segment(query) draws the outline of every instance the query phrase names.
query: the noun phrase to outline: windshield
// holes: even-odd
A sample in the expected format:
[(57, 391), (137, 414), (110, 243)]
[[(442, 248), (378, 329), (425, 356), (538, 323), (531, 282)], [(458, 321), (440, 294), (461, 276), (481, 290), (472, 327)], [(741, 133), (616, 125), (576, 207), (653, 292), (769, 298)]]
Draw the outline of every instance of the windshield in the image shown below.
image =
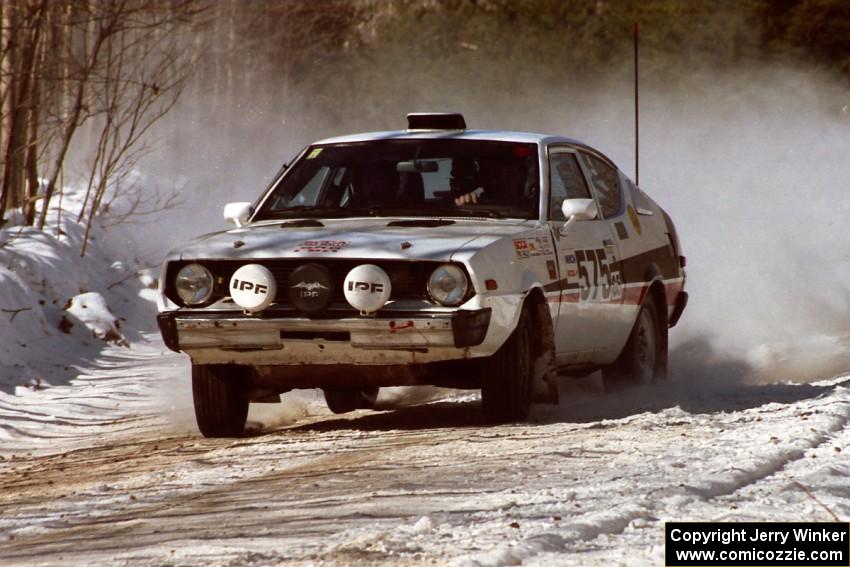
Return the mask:
[(538, 218), (538, 177), (536, 144), (451, 139), (447, 140), (387, 140), (312, 147), (287, 172), (264, 201), (254, 220), (312, 216), (388, 216), (392, 215), (425, 216)]

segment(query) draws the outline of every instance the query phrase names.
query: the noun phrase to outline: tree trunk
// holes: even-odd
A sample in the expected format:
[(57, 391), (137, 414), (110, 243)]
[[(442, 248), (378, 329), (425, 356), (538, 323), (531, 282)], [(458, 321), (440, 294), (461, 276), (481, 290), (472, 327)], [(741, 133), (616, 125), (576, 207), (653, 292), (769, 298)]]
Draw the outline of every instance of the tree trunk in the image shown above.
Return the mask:
[(83, 105), (83, 98), (85, 91), (85, 81), (78, 82), (76, 94), (71, 112), (71, 116), (67, 121), (64, 128), (57, 157), (55, 158), (53, 170), (45, 190), (44, 199), (38, 225), (38, 229), (43, 229), (45, 225), (50, 201), (55, 191), (56, 183), (59, 173), (63, 166), (65, 157), (69, 148), (71, 140), (77, 128)]
[(35, 212), (40, 186), (38, 171), (38, 165), (40, 152), (39, 131), (41, 124), (42, 82), (45, 73), (51, 72), (47, 69), (47, 47), (44, 41), (39, 39), (44, 35), (42, 30), (47, 29), (50, 22), (47, 6), (47, 0), (43, 0), (35, 42), (35, 47), (30, 67), (31, 85), (29, 103), (28, 134), (25, 169), (27, 184), (26, 198), (24, 206), (25, 225), (32, 226), (35, 222)]
[[(0, 148), (5, 147), (7, 106), (6, 108), (7, 94), (7, 86), (5, 80), (7, 76), (6, 56), (7, 42), (7, 35), (6, 30), (9, 29), (7, 20), (9, 11), (12, 9), (7, 7), (4, 2), (0, 2)], [(3, 217), (5, 213), (5, 196), (0, 193), (0, 202), (2, 202), (0, 212), (0, 229), (4, 223)], [(2, 171), (3, 164), (0, 164), (0, 171)], [(0, 192), (2, 189), (2, 184), (0, 181)]]
[(7, 209), (16, 206), (19, 199), (16, 193), (20, 186), (15, 182), (18, 175), (15, 167), (16, 163), (14, 159), (17, 142), (19, 136), (17, 122), (19, 107), (18, 95), (20, 88), (19, 73), (20, 69), (19, 56), (19, 43), (22, 36), (20, 6), (6, 5), (6, 21), (8, 32), (4, 62), (6, 79), (4, 96), (5, 108), (4, 118), (5, 142), (3, 150), (2, 185), (0, 185), (0, 219), (4, 215)]
[(37, 56), (47, 4), (47, 0), (41, 0), (35, 12), (26, 19), (30, 24), (19, 37), (24, 41), (20, 63), (16, 75), (19, 79), (19, 89), (14, 98), (14, 107), (11, 113), (11, 122), (8, 141), (5, 153), (2, 191), (7, 199), (0, 208), (19, 206), (23, 205), (27, 224), (31, 224), (34, 219), (34, 212), (26, 209), (32, 206), (29, 196), (37, 191), (36, 154), (31, 155), (33, 178), (30, 179), (31, 187), (27, 190), (25, 184), (28, 166), (30, 142), (36, 142), (36, 133), (29, 130), (36, 127), (31, 115), (37, 104), (35, 97), (35, 84)]
[(25, 168), (25, 172), (27, 183), (26, 197), (23, 206), (23, 210), (26, 226), (33, 226), (35, 221), (35, 212), (39, 189), (38, 168), (38, 159), (39, 147), (38, 142), (40, 79), (33, 77), (32, 102), (28, 119), (29, 124)]
[[(65, 120), (59, 147), (45, 191), (43, 206), (38, 224), (39, 230), (44, 228), (50, 201), (55, 192), (57, 179), (63, 167), (65, 158), (69, 149), (71, 141), (79, 126), (84, 104), (84, 99), (92, 73), (98, 63), (101, 49), (105, 41), (112, 32), (115, 20), (101, 21), (100, 27), (96, 34), (90, 52), (86, 49), (84, 55), (84, 66), (76, 80), (76, 87), (74, 99), (70, 111), (70, 117)], [(87, 27), (85, 34), (87, 37), (89, 29)]]

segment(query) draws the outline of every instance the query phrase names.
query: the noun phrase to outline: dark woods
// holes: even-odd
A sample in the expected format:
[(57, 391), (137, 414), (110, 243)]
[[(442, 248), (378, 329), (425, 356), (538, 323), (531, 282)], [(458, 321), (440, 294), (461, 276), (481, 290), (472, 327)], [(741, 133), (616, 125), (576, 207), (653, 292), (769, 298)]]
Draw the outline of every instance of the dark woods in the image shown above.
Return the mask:
[[(475, 82), (511, 96), (524, 79), (558, 84), (572, 77), (597, 78), (627, 65), (632, 21), (641, 22), (643, 70), (648, 76), (671, 77), (695, 65), (723, 68), (748, 63), (791, 61), (824, 68), (850, 77), (850, 4), (843, 0), (744, 0), (740, 2), (695, 2), (688, 0), (433, 0), (429, 1), (379, 0), (157, 0), (9, 0), (0, 3), (0, 220), (5, 224), (12, 209), (18, 210), (15, 224), (44, 227), (48, 207), (57, 207), (64, 184), (84, 187), (84, 202), (75, 220), (87, 226), (120, 194), (135, 203), (126, 214), (149, 214), (174, 205), (172, 198), (152, 199), (134, 185), (131, 173), (140, 158), (155, 144), (167, 144), (169, 140), (152, 139), (152, 129), (175, 105), (181, 95), (191, 101), (199, 120), (208, 115), (230, 116), (229, 111), (245, 100), (256, 102), (258, 93), (278, 107), (299, 94), (300, 116), (311, 110), (329, 116), (357, 113), (367, 126), (394, 126), (372, 102), (383, 97), (410, 101), (425, 84)], [(231, 123), (220, 134), (227, 141)]]

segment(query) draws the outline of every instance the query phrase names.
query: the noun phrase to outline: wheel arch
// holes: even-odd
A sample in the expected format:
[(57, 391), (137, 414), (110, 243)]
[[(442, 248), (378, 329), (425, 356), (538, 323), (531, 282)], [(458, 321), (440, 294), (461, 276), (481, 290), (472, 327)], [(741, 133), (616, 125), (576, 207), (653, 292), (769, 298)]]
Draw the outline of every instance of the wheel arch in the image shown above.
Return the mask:
[(533, 328), (536, 332), (532, 332), (532, 352), (535, 359), (535, 373), (533, 381), (533, 392), (535, 401), (539, 402), (557, 404), (559, 400), (556, 357), (555, 328), (550, 309), (545, 297), (542, 287), (534, 287), (529, 293), (523, 305), (523, 310), (528, 309), (531, 316)]
[(536, 286), (529, 290), (523, 303), (523, 309), (528, 309), (531, 316), (535, 329), (539, 329), (541, 332), (533, 334), (534, 348), (534, 352), (538, 356), (548, 348), (554, 349), (554, 325), (542, 287)]
[(646, 279), (649, 283), (640, 296), (633, 326), (626, 343), (614, 363), (603, 368), (603, 382), (606, 388), (615, 387), (626, 378), (631, 379), (638, 374), (636, 365), (641, 357), (637, 354), (638, 344), (636, 338), (639, 327), (642, 323), (641, 314), (651, 306), (651, 311), (655, 315), (653, 323), (657, 342), (655, 365), (653, 371), (654, 379), (663, 379), (667, 373), (668, 345), (668, 325), (666, 301), (666, 293), (663, 279), (658, 271), (654, 273), (648, 269)]
[(657, 313), (659, 324), (662, 328), (666, 329), (668, 325), (667, 310), (666, 308), (667, 304), (665, 287), (661, 280), (655, 280), (650, 285), (647, 293), (647, 297), (651, 297), (654, 301), (655, 309)]
[(647, 296), (652, 297), (658, 323), (657, 334), (657, 339), (659, 342), (659, 360), (657, 361), (658, 369), (657, 371), (659, 376), (666, 377), (667, 371), (667, 361), (669, 344), (668, 341), (668, 328), (669, 326), (665, 287), (660, 278), (653, 281), (650, 285)]
[(668, 325), (667, 303), (666, 290), (663, 280), (663, 275), (661, 270), (656, 263), (652, 263), (647, 266), (644, 276), (644, 281), (650, 282), (647, 290), (640, 299), (640, 303), (643, 304), (647, 297), (651, 297), (654, 301), (659, 323), (662, 328), (666, 329)]

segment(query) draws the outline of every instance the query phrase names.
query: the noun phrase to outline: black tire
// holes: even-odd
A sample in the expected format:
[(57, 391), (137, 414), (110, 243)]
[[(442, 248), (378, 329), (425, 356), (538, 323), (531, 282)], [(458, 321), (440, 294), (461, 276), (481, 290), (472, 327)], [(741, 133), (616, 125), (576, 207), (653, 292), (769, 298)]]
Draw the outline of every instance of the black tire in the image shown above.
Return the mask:
[(378, 387), (356, 390), (347, 390), (323, 389), (325, 400), (328, 407), (333, 413), (338, 414), (347, 413), (359, 409), (374, 409), (379, 391)]
[(205, 437), (237, 437), (243, 433), (248, 413), (249, 401), (245, 395), (250, 374), (250, 368), (234, 365), (192, 365), (192, 375), (193, 396), (196, 419), (199, 429)]
[(666, 378), (667, 352), (666, 327), (661, 324), (655, 300), (649, 295), (641, 306), (637, 319), (624, 348), (617, 360), (611, 365), (602, 369), (604, 386), (608, 390), (629, 386), (649, 384)]
[(534, 361), (532, 334), (532, 317), (525, 308), (520, 317), (517, 327), (509, 338), (495, 354), (483, 361), (481, 382), (482, 407), (486, 418), (492, 422), (498, 423), (522, 421), (527, 418), (530, 410), (532, 390)]

